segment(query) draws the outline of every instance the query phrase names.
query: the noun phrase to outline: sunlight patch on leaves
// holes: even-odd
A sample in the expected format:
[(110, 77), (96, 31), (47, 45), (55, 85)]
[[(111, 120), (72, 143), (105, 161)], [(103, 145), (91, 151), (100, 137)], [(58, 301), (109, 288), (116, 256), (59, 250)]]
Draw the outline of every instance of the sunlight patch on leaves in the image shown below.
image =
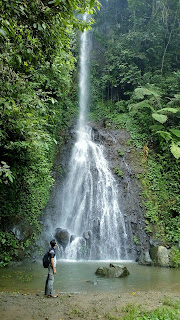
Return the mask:
[(155, 113), (153, 113), (152, 116), (155, 120), (163, 124), (164, 123), (167, 121), (168, 117), (166, 115), (162, 115)]
[(172, 144), (170, 148), (171, 151), (175, 158), (178, 159), (180, 158), (180, 148), (177, 144), (176, 145), (173, 141)]

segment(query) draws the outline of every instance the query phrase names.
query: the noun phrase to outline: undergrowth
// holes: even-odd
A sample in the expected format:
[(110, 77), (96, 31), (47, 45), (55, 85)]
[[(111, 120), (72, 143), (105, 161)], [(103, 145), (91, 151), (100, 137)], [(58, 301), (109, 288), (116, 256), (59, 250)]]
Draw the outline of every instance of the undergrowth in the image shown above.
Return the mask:
[(116, 315), (118, 316), (110, 315), (112, 314), (107, 314), (105, 315), (106, 319), (111, 320), (179, 320), (180, 318), (180, 306), (179, 301), (173, 301), (169, 298), (166, 298), (163, 303), (161, 307), (159, 307), (152, 311), (149, 311), (143, 310), (141, 306), (136, 306), (132, 304), (130, 304), (125, 307), (121, 310), (123, 314), (122, 316)]

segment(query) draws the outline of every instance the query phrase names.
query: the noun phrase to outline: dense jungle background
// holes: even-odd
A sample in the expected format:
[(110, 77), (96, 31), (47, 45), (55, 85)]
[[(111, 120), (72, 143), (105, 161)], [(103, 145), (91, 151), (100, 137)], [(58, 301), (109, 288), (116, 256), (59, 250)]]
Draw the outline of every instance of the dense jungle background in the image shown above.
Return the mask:
[[(78, 72), (79, 32), (86, 28), (91, 28), (92, 39), (90, 83), (91, 98), (90, 111), (92, 121), (102, 121), (107, 130), (111, 128), (124, 128), (131, 134), (131, 141), (137, 149), (141, 150), (143, 173), (138, 177), (143, 187), (142, 198), (142, 205), (145, 206), (146, 232), (172, 250), (172, 259), (174, 267), (180, 266), (180, 214), (179, 179), (180, 133), (179, 123), (180, 111), (180, 0), (101, 0), (100, 4), (93, 0), (70, 0), (34, 1), (2, 0), (0, 4), (0, 52), (1, 56), (0, 63), (1, 82), (0, 87), (0, 141), (0, 149), (1, 225), (0, 238), (1, 254), (1, 266), (5, 266), (13, 259), (21, 259), (31, 251), (41, 230), (42, 212), (48, 201), (52, 185), (57, 174), (64, 175), (61, 166), (54, 168), (53, 161), (56, 153), (60, 152), (65, 140), (65, 133), (71, 122), (78, 114)], [(81, 15), (86, 11), (93, 15), (88, 24), (81, 20)], [(115, 173), (121, 175), (118, 166)]]

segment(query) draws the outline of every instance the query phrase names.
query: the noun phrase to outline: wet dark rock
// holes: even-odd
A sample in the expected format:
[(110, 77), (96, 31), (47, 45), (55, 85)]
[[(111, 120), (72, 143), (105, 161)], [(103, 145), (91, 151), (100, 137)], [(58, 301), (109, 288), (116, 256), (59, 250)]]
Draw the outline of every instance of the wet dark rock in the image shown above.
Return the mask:
[(76, 235), (71, 235), (70, 238), (70, 243), (76, 239)]
[(152, 239), (149, 240), (150, 246), (154, 247), (155, 246), (162, 245), (162, 244), (159, 240), (155, 239), (150, 238)]
[[(130, 242), (128, 246), (132, 248), (133, 254), (130, 255), (130, 259), (136, 260), (136, 258), (139, 259), (139, 257), (143, 251), (148, 251), (150, 247), (149, 242), (149, 238), (145, 231), (145, 223), (144, 218), (145, 210), (140, 196), (142, 187), (138, 178), (139, 174), (143, 173), (144, 167), (141, 162), (142, 157), (140, 149), (136, 149), (132, 146), (128, 145), (127, 141), (128, 141), (130, 137), (128, 132), (124, 129), (120, 129), (116, 130), (111, 127), (111, 129), (104, 129), (102, 125), (97, 123), (98, 124), (93, 124), (93, 129), (98, 129), (100, 135), (104, 145), (106, 149), (106, 159), (108, 160), (109, 166), (112, 172), (115, 167), (119, 167), (124, 173), (123, 180), (116, 175), (115, 178), (117, 182), (118, 186), (118, 192), (120, 201), (120, 205), (123, 216), (125, 216), (125, 222), (126, 228)], [(139, 245), (140, 249), (138, 248), (138, 244), (134, 243), (133, 238), (135, 234), (139, 241)], [(123, 157), (119, 156), (119, 151), (123, 152)]]
[(87, 231), (83, 233), (83, 237), (85, 240), (89, 240), (91, 237), (91, 231)]
[(91, 284), (96, 285), (98, 284), (98, 280), (87, 280), (86, 282)]
[(110, 263), (109, 267), (100, 267), (96, 270), (95, 274), (101, 276), (111, 278), (120, 278), (126, 276), (130, 274), (126, 266), (116, 264), (112, 263)]
[(95, 220), (94, 218), (93, 223), (93, 236), (98, 239), (100, 239), (100, 220), (99, 219)]
[(68, 244), (70, 239), (70, 235), (67, 229), (57, 228), (55, 230), (55, 237), (59, 245), (60, 244), (63, 248), (67, 248), (66, 247)]
[(140, 257), (138, 262), (140, 265), (144, 265), (151, 266), (153, 265), (153, 262), (150, 256), (149, 251), (146, 251), (142, 253)]
[(92, 139), (95, 141), (102, 141), (102, 137), (99, 132), (96, 128), (93, 128), (92, 135)]

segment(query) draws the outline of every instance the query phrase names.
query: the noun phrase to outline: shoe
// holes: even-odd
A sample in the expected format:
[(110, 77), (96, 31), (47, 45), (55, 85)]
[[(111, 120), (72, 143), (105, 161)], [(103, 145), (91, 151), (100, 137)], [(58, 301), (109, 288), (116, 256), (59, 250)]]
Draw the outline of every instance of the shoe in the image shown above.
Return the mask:
[(58, 296), (59, 295), (55, 296), (49, 295), (46, 297), (51, 298), (57, 298)]

